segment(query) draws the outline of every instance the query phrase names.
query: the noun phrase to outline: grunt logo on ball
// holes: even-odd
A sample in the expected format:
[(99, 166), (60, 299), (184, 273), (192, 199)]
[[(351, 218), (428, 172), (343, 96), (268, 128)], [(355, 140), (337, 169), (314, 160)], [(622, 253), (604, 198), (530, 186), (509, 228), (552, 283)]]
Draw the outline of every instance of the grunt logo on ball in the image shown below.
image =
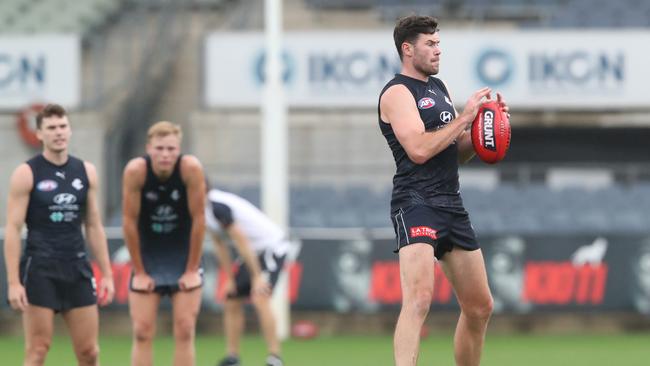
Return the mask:
[(483, 118), (483, 126), (482, 130), (484, 138), (484, 147), (495, 152), (496, 150), (494, 135), (494, 112), (491, 110), (485, 110)]

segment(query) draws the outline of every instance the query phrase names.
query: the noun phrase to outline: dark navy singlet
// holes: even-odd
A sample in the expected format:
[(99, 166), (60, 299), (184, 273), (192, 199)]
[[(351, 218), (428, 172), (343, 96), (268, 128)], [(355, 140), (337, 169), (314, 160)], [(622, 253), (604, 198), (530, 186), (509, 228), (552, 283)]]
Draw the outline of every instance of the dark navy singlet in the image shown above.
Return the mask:
[(47, 160), (43, 155), (39, 154), (26, 162), (32, 170), (33, 178), (33, 187), (30, 193), (28, 206), (26, 215), (27, 237), (25, 252), (26, 256), (39, 256), (63, 259), (81, 258), (86, 256), (85, 241), (82, 234), (81, 225), (85, 217), (87, 194), (89, 185), (89, 181), (83, 161), (69, 155), (67, 162), (59, 166)]
[[(381, 120), (381, 111), (378, 105), (378, 116), (380, 128), (393, 154), (396, 165), (396, 172), (393, 179), (393, 188), (391, 204), (391, 210), (394, 211), (402, 207), (425, 204), (430, 206), (464, 210), (459, 191), (458, 166), (458, 149), (455, 142), (423, 164), (417, 164), (410, 160), (405, 150), (396, 137), (391, 124)], [(413, 96), (426, 131), (433, 131), (444, 127), (455, 118), (455, 110), (444, 83), (435, 77), (430, 77), (426, 82), (397, 73), (394, 78), (382, 89), (379, 99), (390, 86), (402, 84), (406, 86)]]
[(138, 223), (142, 259), (146, 272), (153, 277), (157, 285), (174, 285), (185, 270), (189, 253), (189, 249), (192, 221), (188, 206), (186, 187), (181, 177), (180, 168), (182, 156), (179, 157), (169, 178), (163, 181), (154, 174), (150, 157), (145, 155), (146, 165), (146, 176), (144, 186), (142, 187), (140, 213)]

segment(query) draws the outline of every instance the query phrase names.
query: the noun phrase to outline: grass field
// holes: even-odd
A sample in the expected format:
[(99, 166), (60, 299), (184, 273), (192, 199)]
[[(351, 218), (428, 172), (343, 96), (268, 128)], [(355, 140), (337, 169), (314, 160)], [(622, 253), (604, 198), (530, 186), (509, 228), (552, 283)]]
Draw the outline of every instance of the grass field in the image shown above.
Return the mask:
[[(496, 335), (488, 336), (482, 366), (563, 366), (650, 366), (650, 334), (632, 335), (611, 335), (511, 336)], [(308, 341), (287, 341), (284, 345), (284, 358), (288, 366), (392, 366), (392, 351), (391, 338), (387, 336), (365, 337), (346, 336), (321, 338)], [(453, 353), (450, 335), (435, 335), (423, 340), (419, 365), (453, 365)], [(129, 366), (130, 341), (129, 337), (104, 337), (100, 340), (102, 366)], [(223, 338), (200, 336), (197, 341), (197, 366), (214, 366), (224, 347)], [(21, 365), (22, 355), (22, 338), (0, 337), (0, 365)], [(46, 366), (67, 366), (75, 364), (69, 341), (64, 337), (57, 337), (52, 346)], [(248, 366), (262, 366), (265, 355), (263, 341), (257, 337), (247, 337), (243, 343), (243, 365)], [(173, 342), (170, 337), (162, 337), (155, 342), (155, 365), (171, 365)]]

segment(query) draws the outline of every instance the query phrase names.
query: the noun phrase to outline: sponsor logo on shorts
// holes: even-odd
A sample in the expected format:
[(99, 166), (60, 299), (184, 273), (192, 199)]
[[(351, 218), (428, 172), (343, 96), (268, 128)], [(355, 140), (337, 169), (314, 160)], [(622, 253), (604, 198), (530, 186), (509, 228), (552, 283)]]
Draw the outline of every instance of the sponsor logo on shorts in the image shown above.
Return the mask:
[(432, 98), (428, 97), (423, 97), (425, 98), (421, 98), (418, 102), (418, 108), (421, 109), (428, 109), (434, 106), (435, 106), (435, 102)]
[(410, 237), (428, 237), (432, 239), (437, 239), (437, 231), (434, 229), (430, 227), (426, 226), (419, 226), (417, 227), (411, 227), (410, 230)]
[(43, 180), (37, 184), (37, 190), (46, 192), (55, 190), (58, 186), (57, 182), (53, 180)]

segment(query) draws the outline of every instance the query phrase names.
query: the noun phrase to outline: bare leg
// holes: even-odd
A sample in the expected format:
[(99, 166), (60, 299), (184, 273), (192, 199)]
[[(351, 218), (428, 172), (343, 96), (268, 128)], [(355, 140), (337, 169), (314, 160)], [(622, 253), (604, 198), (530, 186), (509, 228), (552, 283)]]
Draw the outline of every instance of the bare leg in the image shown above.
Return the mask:
[(153, 362), (153, 354), (152, 345), (156, 330), (156, 322), (157, 312), (160, 301), (160, 295), (156, 293), (140, 293), (131, 291), (129, 294), (129, 308), (133, 326), (132, 366), (152, 366)]
[(79, 366), (99, 366), (99, 360), (98, 330), (99, 326), (98, 313), (97, 304), (83, 307), (72, 309), (63, 313), (63, 317), (68, 327), (72, 340), (74, 350)]
[(228, 355), (238, 356), (240, 349), (240, 341), (244, 327), (244, 323), (243, 304), (241, 299), (226, 299), (224, 309), (224, 329), (226, 337), (226, 350)]
[(402, 305), (394, 336), (394, 353), (396, 366), (415, 366), (419, 355), (420, 335), (421, 329), (429, 310), (433, 293), (434, 273), (434, 258), (433, 247), (428, 244), (419, 243), (408, 245), (400, 250), (399, 255), (402, 295)]
[(173, 365), (178, 366), (190, 366), (195, 364), (195, 352), (194, 345), (196, 322), (200, 307), (201, 301), (201, 289), (195, 289), (190, 291), (178, 291), (172, 296), (173, 316), (173, 327), (175, 342), (174, 362)]
[(252, 297), (252, 300), (259, 318), (262, 332), (267, 344), (269, 354), (280, 356), (280, 344), (277, 335), (275, 318), (271, 308), (270, 296), (266, 295), (257, 295)]
[(23, 325), (25, 336), (25, 353), (24, 366), (39, 366), (44, 364), (51, 342), (53, 330), (53, 325), (54, 311), (51, 309), (32, 305), (28, 305), (23, 314)]
[(454, 250), (446, 254), (441, 262), (446, 275), (454, 289), (461, 308), (461, 312), (454, 337), (455, 359), (458, 366), (479, 366), (488, 322), (493, 308), (493, 301), (488, 284), (484, 261), (481, 250), (467, 251), (455, 247)]

